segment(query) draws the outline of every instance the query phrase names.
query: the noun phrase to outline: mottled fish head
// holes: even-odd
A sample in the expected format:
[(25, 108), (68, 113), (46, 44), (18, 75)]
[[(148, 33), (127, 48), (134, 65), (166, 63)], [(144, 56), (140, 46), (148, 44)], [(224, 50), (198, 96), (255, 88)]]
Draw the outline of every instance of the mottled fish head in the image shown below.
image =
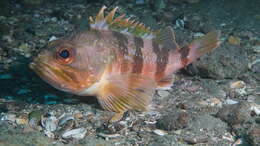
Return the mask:
[(75, 94), (77, 94), (81, 91), (88, 88), (98, 80), (99, 73), (104, 65), (104, 60), (98, 58), (99, 52), (94, 50), (98, 50), (97, 45), (94, 44), (96, 39), (93, 35), (89, 37), (88, 34), (81, 34), (69, 38), (56, 40), (51, 42), (45, 47), (44, 47), (42, 52), (40, 52), (38, 56), (36, 56), (30, 64), (30, 68), (36, 72), (42, 79), (57, 89)]

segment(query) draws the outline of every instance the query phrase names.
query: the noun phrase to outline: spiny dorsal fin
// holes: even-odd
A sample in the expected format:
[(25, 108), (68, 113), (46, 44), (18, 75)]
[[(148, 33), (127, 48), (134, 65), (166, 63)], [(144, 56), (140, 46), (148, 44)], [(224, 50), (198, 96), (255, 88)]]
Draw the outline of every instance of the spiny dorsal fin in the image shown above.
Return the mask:
[(175, 40), (175, 37), (173, 29), (169, 26), (165, 27), (167, 28), (162, 29), (158, 35), (156, 36), (155, 41), (160, 44), (162, 44), (165, 48), (172, 49), (172, 50), (179, 49), (179, 47)]
[(156, 34), (158, 34), (158, 31), (154, 31), (147, 27), (142, 23), (138, 22), (134, 20), (130, 20), (130, 18), (124, 18), (125, 16), (124, 14), (118, 17), (114, 18), (114, 16), (118, 7), (114, 8), (111, 12), (108, 13), (108, 15), (104, 16), (104, 11), (106, 8), (106, 6), (103, 6), (100, 10), (95, 19), (94, 20), (91, 16), (89, 19), (90, 21), (90, 25), (92, 29), (108, 29), (126, 34), (131, 34), (138, 37), (146, 38), (150, 39), (155, 38)]

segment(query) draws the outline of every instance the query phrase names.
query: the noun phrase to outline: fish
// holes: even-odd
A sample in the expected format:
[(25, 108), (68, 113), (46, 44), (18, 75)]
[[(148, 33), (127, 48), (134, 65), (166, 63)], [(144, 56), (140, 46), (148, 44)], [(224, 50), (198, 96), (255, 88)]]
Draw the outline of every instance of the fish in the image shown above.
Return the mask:
[(125, 16), (125, 14), (115, 17), (118, 6), (113, 9), (105, 16), (104, 14), (107, 7), (103, 6), (95, 17), (89, 17), (90, 26), (90, 30), (84, 30), (80, 32), (51, 41), (45, 46), (29, 65), (31, 69), (45, 81), (57, 89), (62, 91), (67, 92), (81, 96), (96, 96), (101, 107), (105, 110), (116, 113), (108, 121), (115, 122), (120, 120), (125, 112), (129, 110), (144, 111), (148, 111), (151, 104), (155, 91), (161, 89), (165, 90), (171, 88), (173, 81), (172, 74), (185, 67), (195, 61), (201, 56), (212, 51), (220, 45), (220, 39), (221, 32), (218, 30), (214, 30), (197, 39), (194, 40), (187, 44), (180, 47), (176, 41), (174, 31), (170, 26), (157, 30), (153, 30), (142, 23)]

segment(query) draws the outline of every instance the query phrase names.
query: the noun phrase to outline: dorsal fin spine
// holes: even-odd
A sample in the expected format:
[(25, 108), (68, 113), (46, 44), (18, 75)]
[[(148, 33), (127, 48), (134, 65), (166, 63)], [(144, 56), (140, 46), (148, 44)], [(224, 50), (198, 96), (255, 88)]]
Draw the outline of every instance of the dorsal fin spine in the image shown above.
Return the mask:
[(100, 10), (94, 20), (92, 17), (89, 18), (92, 30), (93, 29), (110, 29), (114, 31), (117, 31), (122, 33), (136, 35), (134, 36), (145, 38), (152, 38), (156, 37), (157, 32), (156, 31), (152, 31), (149, 27), (145, 27), (145, 25), (144, 24), (132, 19), (131, 17), (127, 18), (123, 18), (125, 17), (125, 14), (122, 15), (118, 17), (114, 18), (114, 16), (118, 7), (114, 8), (113, 10), (109, 12), (107, 16), (104, 16), (104, 11), (106, 8), (106, 6), (103, 6)]

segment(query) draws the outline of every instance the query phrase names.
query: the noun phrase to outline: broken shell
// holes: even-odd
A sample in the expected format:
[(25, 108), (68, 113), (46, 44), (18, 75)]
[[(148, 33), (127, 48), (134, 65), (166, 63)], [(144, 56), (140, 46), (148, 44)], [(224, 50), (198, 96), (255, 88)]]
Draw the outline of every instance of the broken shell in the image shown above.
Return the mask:
[(237, 104), (239, 102), (231, 99), (227, 99), (225, 102), (225, 103), (230, 105), (235, 104)]
[(167, 134), (167, 132), (163, 130), (158, 129), (154, 129), (156, 130), (152, 130), (154, 131), (152, 132), (158, 135), (163, 136)]
[(111, 138), (116, 138), (120, 136), (120, 134), (111, 134), (99, 133), (98, 136), (100, 136), (106, 139), (107, 140), (109, 140)]
[(72, 120), (74, 120), (74, 118), (72, 114), (63, 114), (59, 119), (59, 123), (58, 124), (59, 126), (64, 125), (67, 121)]
[(85, 128), (78, 128), (76, 129), (71, 130), (67, 131), (66, 131), (62, 134), (62, 138), (66, 139), (70, 138), (74, 138), (78, 140), (81, 139), (83, 139), (85, 136), (87, 132), (87, 129)]
[(57, 128), (58, 119), (56, 117), (52, 116), (48, 118), (47, 118), (44, 125), (44, 128), (48, 131), (52, 132), (56, 130)]
[(259, 107), (255, 106), (253, 106), (250, 108), (251, 110), (252, 111), (257, 115), (260, 115), (260, 105)]

